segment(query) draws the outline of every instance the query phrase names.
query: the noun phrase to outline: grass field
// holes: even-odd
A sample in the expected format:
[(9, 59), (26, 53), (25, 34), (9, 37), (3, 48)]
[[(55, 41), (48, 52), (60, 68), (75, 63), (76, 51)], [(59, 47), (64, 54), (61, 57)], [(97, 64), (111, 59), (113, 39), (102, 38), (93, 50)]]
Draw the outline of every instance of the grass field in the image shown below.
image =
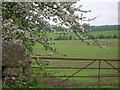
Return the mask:
[[(111, 43), (106, 49), (102, 48), (99, 48), (99, 46), (93, 45), (88, 45), (85, 43), (78, 40), (65, 40), (55, 41), (56, 43), (56, 45), (51, 46), (54, 47), (55, 47), (60, 54), (58, 55), (54, 55), (51, 57), (62, 57), (77, 58), (98, 58), (105, 59), (103, 58), (112, 59), (117, 59), (118, 57), (118, 40), (116, 39), (104, 39), (99, 41), (102, 41), (104, 44), (104, 42), (108, 42)], [(48, 53), (50, 53), (50, 51), (45, 51), (43, 47), (41, 46), (42, 45), (36, 44), (34, 49), (34, 53), (39, 54), (41, 54), (43, 56), (47, 56)], [(94, 42), (91, 40), (86, 40), (89, 42)], [(62, 54), (66, 54), (66, 56), (60, 55)]]
[(110, 31), (103, 31), (93, 32), (90, 34), (96, 35), (100, 35), (109, 36), (112, 35), (110, 36), (117, 35), (119, 34), (118, 30), (112, 30)]
[[(56, 57), (73, 58), (85, 58), (90, 59), (118, 59), (118, 40), (116, 39), (103, 39), (102, 42), (106, 42), (112, 43), (105, 49), (97, 47), (99, 46), (93, 45), (88, 45), (85, 43), (78, 40), (73, 40), (69, 41), (67, 40), (60, 41), (56, 41), (56, 45), (53, 45), (53, 47), (55, 47), (60, 54), (58, 55), (54, 55), (49, 57)], [(52, 60), (52, 61), (49, 66), (50, 67), (83, 67), (92, 61), (74, 61), (56, 60)], [(51, 75), (60, 76), (69, 76), (76, 72), (79, 69), (48, 69), (44, 71), (53, 74)], [(84, 78), (71, 78), (69, 79), (77, 83), (79, 85), (76, 87), (83, 87), (87, 84), (91, 84), (93, 86), (92, 84), (96, 84), (97, 80), (97, 78), (88, 78), (82, 77)], [(86, 69), (76, 74), (75, 76), (97, 76), (98, 74), (98, 70), (88, 70)], [(36, 44), (34, 48), (34, 52), (37, 54), (41, 54), (44, 57), (48, 57), (47, 55), (51, 52), (49, 51), (45, 51), (43, 47), (37, 44)], [(118, 78), (114, 77), (113, 78), (107, 77), (109, 78), (103, 77), (105, 78), (101, 78), (101, 84), (105, 84), (103, 83), (110, 84), (117, 84), (118, 82)], [(101, 70), (101, 75), (108, 75), (108, 76), (112, 75), (116, 75), (118, 74), (117, 71), (113, 70)], [(108, 68), (108, 67), (112, 68), (107, 63), (103, 62), (101, 62), (101, 67)], [(88, 67), (94, 67), (98, 68), (98, 62), (96, 61), (90, 66)], [(112, 64), (116, 67), (118, 67), (118, 62), (109, 62)], [(87, 40), (88, 42), (92, 42), (91, 40)], [(66, 56), (61, 55), (63, 54), (66, 54)], [(35, 66), (36, 66), (36, 64), (32, 65)], [(111, 86), (109, 87), (113, 87), (115, 86)], [(64, 79), (66, 78), (61, 78)]]

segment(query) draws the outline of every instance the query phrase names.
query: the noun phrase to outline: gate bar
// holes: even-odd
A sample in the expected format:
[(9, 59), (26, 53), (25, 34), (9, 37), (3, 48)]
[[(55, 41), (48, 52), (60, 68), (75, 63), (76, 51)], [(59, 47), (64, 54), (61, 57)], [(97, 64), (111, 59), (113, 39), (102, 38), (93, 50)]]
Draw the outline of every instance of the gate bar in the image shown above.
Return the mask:
[(67, 80), (72, 77), (76, 74), (83, 70), (83, 69), (87, 67), (96, 61), (97, 60), (95, 60), (91, 62), (86, 65), (81, 69), (76, 72), (64, 80), (58, 85), (57, 86), (61, 85), (61, 83), (65, 82)]
[(79, 61), (83, 60), (81, 61), (85, 60), (90, 61), (97, 60), (106, 61), (104, 60), (109, 61), (120, 61), (119, 59), (83, 59), (71, 58), (57, 58), (45, 57), (32, 56), (33, 59), (45, 59), (58, 60), (79, 60), (77, 61), (81, 60)]
[(107, 63), (112, 67), (119, 72), (120, 72), (119, 70), (115, 68), (112, 64), (105, 60), (106, 64)]
[[(41, 68), (54, 69), (84, 69), (81, 67), (82, 68), (72, 67), (31, 67), (34, 68)], [(83, 68), (86, 69), (100, 69), (98, 68)], [(99, 68), (102, 69), (115, 69), (113, 68)], [(120, 68), (116, 68), (116, 69), (120, 69)]]
[[(92, 78), (97, 77), (120, 77), (120, 76), (71, 76), (74, 77), (94, 77)], [(39, 77), (72, 77), (70, 76), (37, 76)], [(36, 77), (36, 76), (32, 76), (35, 77)]]

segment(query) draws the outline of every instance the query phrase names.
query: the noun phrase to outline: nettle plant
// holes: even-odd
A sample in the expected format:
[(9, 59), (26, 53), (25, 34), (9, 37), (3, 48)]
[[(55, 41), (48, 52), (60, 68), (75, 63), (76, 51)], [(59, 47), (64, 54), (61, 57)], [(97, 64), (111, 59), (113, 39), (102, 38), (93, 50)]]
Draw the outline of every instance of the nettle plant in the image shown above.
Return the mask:
[[(58, 54), (58, 53), (55, 48), (52, 47), (50, 42), (49, 42), (47, 37), (45, 33), (46, 33), (45, 29), (47, 28), (49, 31), (54, 32), (56, 31), (50, 27), (54, 27), (54, 25), (50, 25), (51, 21), (55, 23), (56, 23), (56, 25), (61, 27), (65, 26), (68, 27), (67, 32), (68, 32), (71, 30), (78, 36), (80, 40), (84, 41), (86, 38), (86, 36), (90, 36), (96, 43), (97, 44), (101, 47), (101, 45), (97, 42), (97, 38), (99, 37), (95, 36), (89, 35), (90, 30), (88, 30), (84, 29), (82, 25), (81, 26), (80, 21), (90, 21), (95, 19), (96, 17), (92, 19), (89, 19), (83, 16), (84, 13), (86, 13), (90, 12), (90, 10), (86, 11), (87, 10), (81, 10), (82, 5), (81, 5), (77, 7), (75, 6), (76, 2), (3, 2), (2, 5), (2, 23), (3, 27), (2, 32), (2, 37), (3, 41), (13, 42), (26, 46), (27, 50), (29, 50), (29, 54), (33, 52), (33, 47), (35, 44), (37, 42), (41, 44), (45, 47), (46, 50), (50, 50)], [(75, 13), (78, 12), (81, 14), (81, 16)]]

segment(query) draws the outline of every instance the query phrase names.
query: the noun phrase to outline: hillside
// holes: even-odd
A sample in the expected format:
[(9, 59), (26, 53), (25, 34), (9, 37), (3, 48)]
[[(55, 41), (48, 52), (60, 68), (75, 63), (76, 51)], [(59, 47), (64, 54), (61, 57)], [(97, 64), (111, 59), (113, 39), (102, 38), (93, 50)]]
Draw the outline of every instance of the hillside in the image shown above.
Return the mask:
[(108, 36), (112, 35), (110, 36), (117, 35), (118, 35), (118, 30), (112, 30), (108, 31), (103, 31), (93, 32), (89, 33), (95, 35), (101, 35)]
[[(114, 36), (118, 37), (118, 30), (112, 30), (108, 31), (102, 31), (92, 32), (88, 34), (95, 35), (105, 37), (110, 38)], [(49, 40), (50, 38), (55, 39), (61, 36), (59, 35), (61, 34), (56, 34), (51, 32), (47, 32), (46, 35), (48, 36)], [(66, 35), (63, 35), (69, 38), (72, 37), (72, 40), (77, 39), (79, 38), (74, 34), (76, 33), (70, 33)]]

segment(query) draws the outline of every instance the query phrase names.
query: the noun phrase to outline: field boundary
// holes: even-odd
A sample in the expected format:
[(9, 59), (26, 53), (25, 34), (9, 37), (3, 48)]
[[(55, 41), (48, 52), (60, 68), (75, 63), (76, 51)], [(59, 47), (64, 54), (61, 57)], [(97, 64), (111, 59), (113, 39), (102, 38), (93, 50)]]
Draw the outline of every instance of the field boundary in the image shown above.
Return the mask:
[[(70, 76), (42, 76), (45, 77), (68, 77), (65, 79), (60, 83), (55, 86), (59, 86), (69, 79), (75, 77), (97, 77), (98, 78), (97, 85), (99, 88), (101, 84), (100, 83), (100, 78), (103, 77), (120, 77), (118, 73), (118, 75), (107, 76), (109, 75), (105, 76), (101, 76), (100, 70), (103, 69), (107, 69), (108, 70), (113, 69), (117, 71), (119, 74), (120, 72), (120, 68), (117, 68), (112, 65), (109, 61), (114, 61), (114, 62), (118, 61), (119, 63), (120, 60), (118, 59), (85, 59), (71, 58), (59, 58), (47, 57), (43, 57), (33, 56), (32, 59), (42, 59), (57, 60), (70, 60), (85, 61), (92, 61), (88, 63), (88, 64), (83, 67), (76, 68), (70, 67), (45, 67), (44, 68), (51, 69), (80, 69), (78, 70)], [(85, 69), (97, 69), (98, 71), (98, 75), (96, 76), (75, 76), (76, 74)], [(112, 67), (113, 68), (101, 68), (101, 63), (102, 61), (106, 62), (108, 65)], [(98, 68), (86, 68), (95, 62), (98, 61)], [(33, 68), (42, 68), (44, 67), (32, 67)], [(118, 83), (117, 85), (119, 85)]]

